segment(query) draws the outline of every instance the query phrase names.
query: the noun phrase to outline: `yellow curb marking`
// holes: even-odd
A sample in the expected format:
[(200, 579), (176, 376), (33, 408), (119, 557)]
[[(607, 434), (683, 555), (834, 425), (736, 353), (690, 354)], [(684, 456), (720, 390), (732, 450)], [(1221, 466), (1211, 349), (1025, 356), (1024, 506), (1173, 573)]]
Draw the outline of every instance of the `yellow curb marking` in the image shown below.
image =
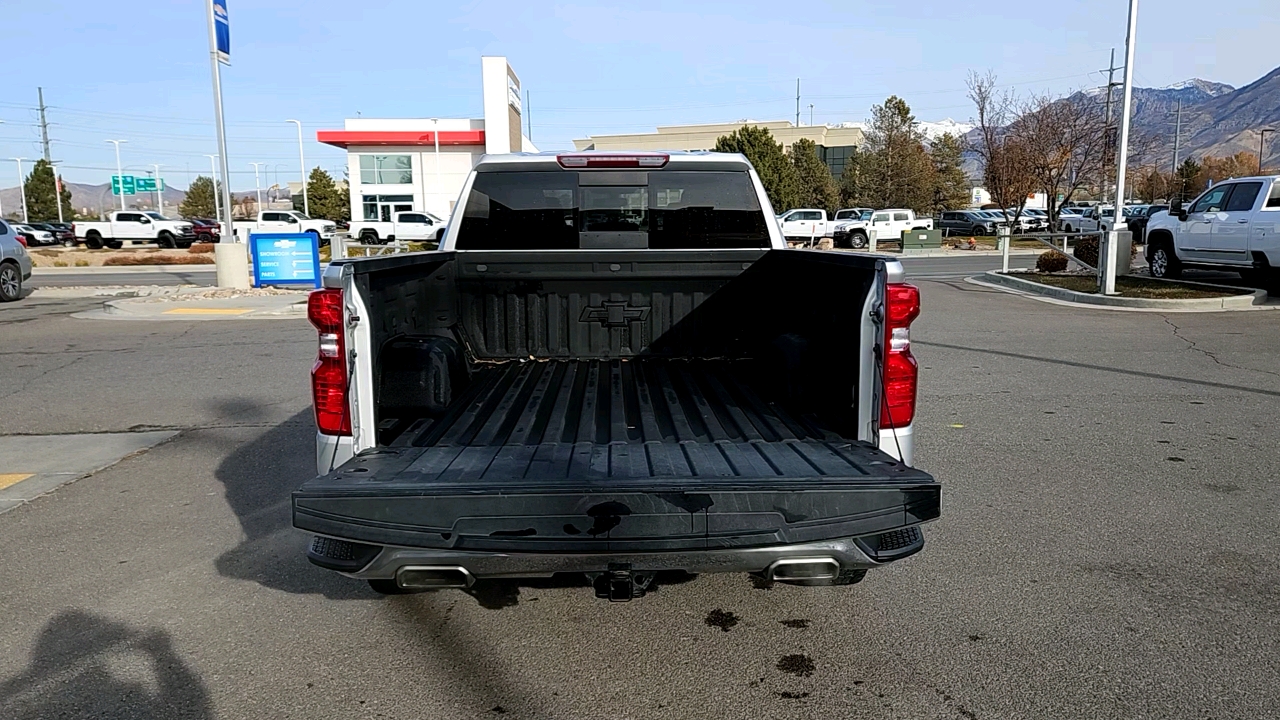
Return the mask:
[(13, 474), (0, 474), (0, 490), (7, 488), (33, 476), (32, 474), (15, 473)]
[(951, 424), (950, 427), (953, 428), (962, 428), (966, 427), (962, 424), (957, 424)]
[(240, 315), (251, 311), (247, 308), (178, 308), (169, 310), (163, 312), (163, 314), (209, 315)]

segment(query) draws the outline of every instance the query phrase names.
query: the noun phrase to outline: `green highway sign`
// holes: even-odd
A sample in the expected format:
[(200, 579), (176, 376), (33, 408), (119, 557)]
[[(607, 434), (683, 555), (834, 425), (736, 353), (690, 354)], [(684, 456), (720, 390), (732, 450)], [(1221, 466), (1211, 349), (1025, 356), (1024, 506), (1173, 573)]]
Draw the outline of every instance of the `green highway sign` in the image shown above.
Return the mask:
[(165, 187), (163, 179), (137, 177), (134, 181), (134, 187), (137, 192), (155, 192), (159, 183), (159, 189), (162, 191)]
[(112, 191), (113, 195), (132, 195), (136, 194), (135, 176), (123, 176), (117, 175), (112, 177)]

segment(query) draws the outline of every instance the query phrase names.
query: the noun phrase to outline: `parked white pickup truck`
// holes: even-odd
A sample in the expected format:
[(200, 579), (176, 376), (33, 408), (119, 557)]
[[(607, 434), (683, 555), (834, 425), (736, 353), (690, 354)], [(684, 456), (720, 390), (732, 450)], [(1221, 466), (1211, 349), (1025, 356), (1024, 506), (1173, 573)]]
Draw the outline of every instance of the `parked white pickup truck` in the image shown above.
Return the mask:
[(899, 240), (903, 231), (933, 229), (933, 220), (929, 218), (918, 218), (911, 209), (886, 209), (874, 211), (867, 220), (858, 220), (839, 223), (832, 236), (834, 247), (864, 248), (868, 245), (871, 232), (875, 231), (878, 241)]
[(795, 209), (787, 212), (778, 217), (778, 222), (784, 237), (789, 241), (809, 240), (815, 238), (831, 237), (836, 224), (834, 220), (829, 219), (826, 211), (819, 209)]
[(242, 221), (234, 223), (234, 231), (243, 241), (247, 241), (248, 235), (252, 233), (314, 233), (318, 236), (321, 246), (331, 241), (336, 233), (336, 224), (330, 220), (314, 219), (298, 211), (281, 211), (265, 210), (258, 213), (257, 221)]
[(73, 224), (73, 231), (78, 242), (83, 242), (89, 249), (100, 249), (104, 247), (119, 249), (126, 242), (156, 243), (163, 248), (187, 248), (195, 241), (192, 223), (168, 219), (157, 212), (131, 211), (113, 211), (107, 221), (88, 222), (78, 221)]
[(1175, 202), (1168, 212), (1159, 212), (1151, 216), (1147, 228), (1146, 256), (1152, 277), (1177, 278), (1184, 267), (1211, 267), (1239, 271), (1245, 278), (1280, 282), (1280, 175), (1228, 180), (1211, 187), (1187, 207)]
[(446, 221), (431, 213), (423, 211), (402, 211), (394, 213), (390, 222), (374, 221), (366, 221), (352, 222), (349, 231), (351, 236), (366, 244), (378, 244), (393, 241), (424, 242), (441, 241), (447, 225)]

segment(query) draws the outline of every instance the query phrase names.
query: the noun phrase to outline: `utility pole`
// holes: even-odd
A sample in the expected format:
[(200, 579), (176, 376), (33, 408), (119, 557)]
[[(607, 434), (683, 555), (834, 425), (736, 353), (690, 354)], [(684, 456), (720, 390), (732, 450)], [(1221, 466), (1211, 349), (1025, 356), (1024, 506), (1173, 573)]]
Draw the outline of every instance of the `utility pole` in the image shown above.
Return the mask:
[(795, 123), (796, 127), (800, 127), (800, 122), (801, 98), (800, 94), (801, 90), (800, 82), (800, 78), (797, 78), (796, 91), (796, 108)]
[(41, 130), (44, 160), (47, 162), (51, 161), (50, 143), (48, 133), (48, 126), (46, 118), (46, 107), (43, 101), (42, 87), (38, 87), (38, 107)]
[(1268, 132), (1275, 134), (1276, 130), (1271, 128), (1265, 128), (1260, 131), (1260, 139), (1258, 159), (1259, 176), (1263, 174), (1263, 159), (1265, 143), (1265, 139)]
[(814, 126), (814, 104), (810, 103), (808, 107), (809, 107), (810, 111), (810, 126)]
[(22, 167), (22, 162), (25, 158), (17, 157), (19, 158), (12, 158), (17, 164), (23, 223), (29, 222), (27, 202), (25, 195), (25, 184)]
[(126, 140), (106, 140), (106, 142), (114, 144), (115, 148), (117, 171), (117, 181), (119, 184), (120, 196), (120, 209), (125, 210), (125, 198), (123, 177), (122, 173), (120, 155), (120, 144), (128, 141)]
[(262, 209), (262, 205), (260, 183), (259, 172), (260, 166), (263, 166), (267, 163), (253, 162), (248, 164), (250, 164), (254, 167), (255, 177), (255, 190), (257, 206), (260, 212)]
[(1112, 47), (1110, 65), (1106, 70), (1108, 74), (1108, 82), (1106, 88), (1104, 136), (1104, 157), (1103, 164), (1104, 168), (1101, 198), (1103, 204), (1105, 204), (1108, 196), (1108, 186), (1110, 182), (1110, 175), (1105, 168), (1107, 167), (1108, 151), (1115, 151), (1111, 132), (1112, 116), (1112, 89), (1121, 83), (1114, 82), (1114, 73), (1118, 69), (1115, 65), (1115, 49)]
[(530, 91), (526, 88), (525, 95), (524, 112), (526, 119), (527, 128), (526, 137), (532, 142), (531, 106), (530, 105)]
[(1176, 174), (1179, 164), (1180, 143), (1182, 108), (1182, 100), (1179, 99), (1176, 111), (1174, 111), (1175, 117), (1175, 133), (1173, 149), (1173, 163), (1172, 172)]

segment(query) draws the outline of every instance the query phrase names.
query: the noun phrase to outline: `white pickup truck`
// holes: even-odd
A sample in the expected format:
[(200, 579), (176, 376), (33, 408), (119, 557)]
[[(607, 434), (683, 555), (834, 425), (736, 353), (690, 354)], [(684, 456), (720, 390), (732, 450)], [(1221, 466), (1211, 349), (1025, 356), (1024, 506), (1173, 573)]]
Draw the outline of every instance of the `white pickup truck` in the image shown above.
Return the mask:
[(352, 222), (349, 231), (351, 236), (366, 244), (378, 244), (393, 241), (426, 242), (439, 242), (443, 237), (447, 225), (446, 221), (431, 213), (423, 211), (402, 211), (394, 213), (390, 222), (376, 221), (366, 221)]
[(120, 210), (110, 213), (108, 220), (90, 222), (78, 221), (73, 224), (73, 231), (78, 242), (83, 242), (89, 249), (100, 249), (104, 247), (119, 249), (126, 242), (156, 243), (163, 248), (187, 248), (196, 240), (191, 222), (169, 219), (157, 212)]
[(1147, 228), (1146, 256), (1152, 277), (1177, 278), (1184, 267), (1209, 267), (1239, 271), (1245, 278), (1280, 283), (1280, 176), (1263, 176), (1228, 180), (1209, 188), (1187, 207), (1175, 202), (1167, 212), (1158, 212), (1150, 217)]
[(919, 218), (911, 209), (885, 209), (873, 211), (869, 218), (839, 223), (832, 234), (834, 247), (862, 248), (868, 245), (872, 230), (875, 232), (878, 241), (899, 241), (903, 231), (933, 229), (933, 220), (929, 218)]
[(797, 241), (828, 237), (832, 236), (837, 223), (833, 220), (829, 219), (826, 211), (819, 209), (794, 209), (780, 215), (777, 219), (784, 237), (789, 241)]
[(470, 587), (477, 581), (585, 573), (599, 597), (621, 602), (641, 597), (663, 571), (751, 573), (764, 580), (803, 585), (851, 585), (873, 569), (916, 553), (925, 545), (920, 525), (940, 516), (941, 485), (910, 465), (918, 370), (910, 351), (910, 325), (920, 312), (920, 296), (892, 257), (787, 249), (759, 178), (741, 154), (613, 153), (485, 155), (466, 180), (458, 208), (439, 251), (334, 261), (308, 302), (308, 316), (320, 335), (312, 372), (319, 475), (292, 494), (293, 525), (312, 536), (308, 560), (388, 593)]
[(257, 221), (242, 221), (234, 223), (234, 231), (243, 241), (247, 241), (249, 233), (313, 233), (317, 235), (322, 246), (332, 240), (337, 230), (335, 223), (329, 220), (313, 219), (301, 212), (264, 210), (258, 213)]

